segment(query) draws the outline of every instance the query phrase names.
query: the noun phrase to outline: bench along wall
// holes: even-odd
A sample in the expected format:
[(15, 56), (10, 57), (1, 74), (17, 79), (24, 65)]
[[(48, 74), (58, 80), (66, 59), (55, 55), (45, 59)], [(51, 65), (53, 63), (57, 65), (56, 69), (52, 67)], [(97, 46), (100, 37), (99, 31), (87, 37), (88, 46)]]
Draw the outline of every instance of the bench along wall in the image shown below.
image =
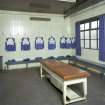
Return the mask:
[[(74, 36), (75, 30), (75, 23), (78, 21), (80, 21), (93, 17), (103, 14), (105, 14), (104, 7), (105, 9), (105, 1), (103, 1), (103, 2), (92, 6), (86, 9), (82, 10), (81, 11), (74, 14), (69, 17), (70, 18), (71, 34), (73, 34)], [(100, 61), (99, 60), (99, 50), (86, 49), (82, 49), (81, 53), (81, 57), (85, 59), (92, 60), (93, 61), (100, 62)], [(101, 62), (101, 63), (105, 63), (103, 62)]]
[[(4, 11), (0, 11), (0, 46), (1, 52), (0, 50), (0, 55), (3, 56), (3, 68), (5, 68), (5, 62), (8, 60), (14, 59), (19, 60), (26, 58), (30, 58), (33, 59), (40, 56), (45, 58), (49, 56), (53, 56), (68, 55), (72, 55), (72, 54), (74, 50), (70, 49), (60, 49), (59, 40), (60, 42), (60, 37), (63, 36), (70, 37), (69, 21), (68, 19), (64, 19), (63, 15), (49, 14), (43, 14), (22, 12)], [(9, 52), (5, 50), (5, 41), (7, 37), (11, 37), (15, 38), (16, 44), (16, 51), (12, 52)], [(23, 37), (27, 37), (30, 39), (31, 49), (28, 51), (21, 51), (21, 40)], [(36, 37), (43, 37), (44, 41), (45, 48), (41, 50), (36, 50), (34, 46), (35, 38)], [(55, 37), (56, 41), (56, 49), (54, 50), (48, 50), (48, 38), (52, 36)], [(32, 21), (31, 22), (30, 17), (36, 17), (49, 18), (52, 20), (50, 21)], [(20, 65), (16, 66), (12, 66), (11, 68), (21, 68), (26, 66), (24, 65)], [(29, 66), (34, 66), (35, 64), (31, 65)]]

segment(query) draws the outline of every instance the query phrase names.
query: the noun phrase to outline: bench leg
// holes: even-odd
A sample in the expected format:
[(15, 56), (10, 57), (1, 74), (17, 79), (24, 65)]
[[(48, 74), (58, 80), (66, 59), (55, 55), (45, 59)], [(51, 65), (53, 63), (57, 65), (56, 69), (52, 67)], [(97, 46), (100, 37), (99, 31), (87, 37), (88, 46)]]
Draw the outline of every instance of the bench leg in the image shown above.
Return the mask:
[(26, 63), (26, 70), (28, 70), (28, 63)]
[(68, 64), (70, 64), (70, 60), (68, 60)]
[(6, 70), (9, 70), (9, 66), (8, 64)]

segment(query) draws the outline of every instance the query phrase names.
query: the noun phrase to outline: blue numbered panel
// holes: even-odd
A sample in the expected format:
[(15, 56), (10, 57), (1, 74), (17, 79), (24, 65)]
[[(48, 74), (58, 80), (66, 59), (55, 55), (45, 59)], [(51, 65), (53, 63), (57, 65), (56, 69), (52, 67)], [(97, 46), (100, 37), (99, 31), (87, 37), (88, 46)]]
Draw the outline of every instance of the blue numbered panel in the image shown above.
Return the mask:
[(76, 41), (75, 37), (72, 37), (71, 40), (73, 50), (75, 47), (76, 49)]
[(68, 49), (72, 48), (72, 41), (70, 37), (67, 37), (66, 40), (66, 48)]
[(36, 37), (35, 42), (35, 48), (38, 49), (43, 49), (44, 47), (44, 42), (43, 37)]
[(56, 47), (56, 42), (54, 37), (50, 37), (48, 40), (48, 49), (55, 49)]
[(65, 38), (64, 36), (60, 38), (60, 48), (66, 48), (66, 36)]
[(30, 43), (29, 38), (22, 38), (21, 43), (21, 50), (26, 51), (30, 50)]
[(16, 51), (16, 46), (15, 39), (13, 38), (7, 38), (5, 44), (5, 50), (8, 51)]

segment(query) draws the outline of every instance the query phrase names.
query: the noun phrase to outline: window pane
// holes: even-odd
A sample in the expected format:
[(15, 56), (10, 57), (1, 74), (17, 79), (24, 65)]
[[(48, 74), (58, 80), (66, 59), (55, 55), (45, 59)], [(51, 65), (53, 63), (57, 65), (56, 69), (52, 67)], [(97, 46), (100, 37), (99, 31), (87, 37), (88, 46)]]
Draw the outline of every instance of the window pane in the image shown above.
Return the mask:
[(98, 50), (99, 48), (99, 39), (98, 41)]
[(85, 40), (85, 48), (89, 48), (89, 40)]
[(97, 28), (97, 21), (93, 21), (92, 23), (91, 21), (91, 28)]
[(88, 29), (89, 29), (89, 23), (85, 23), (85, 30)]
[(81, 48), (84, 48), (84, 40), (81, 40)]
[(97, 39), (97, 30), (91, 30), (91, 39)]
[(84, 30), (84, 24), (81, 24), (80, 26), (80, 30)]
[(99, 19), (98, 21), (98, 29), (99, 27)]
[(91, 48), (93, 49), (97, 49), (97, 40), (91, 40)]
[(80, 38), (83, 39), (84, 39), (84, 32), (80, 32)]
[(85, 39), (89, 39), (89, 31), (85, 31)]
[(99, 28), (98, 30), (98, 40), (99, 38)]

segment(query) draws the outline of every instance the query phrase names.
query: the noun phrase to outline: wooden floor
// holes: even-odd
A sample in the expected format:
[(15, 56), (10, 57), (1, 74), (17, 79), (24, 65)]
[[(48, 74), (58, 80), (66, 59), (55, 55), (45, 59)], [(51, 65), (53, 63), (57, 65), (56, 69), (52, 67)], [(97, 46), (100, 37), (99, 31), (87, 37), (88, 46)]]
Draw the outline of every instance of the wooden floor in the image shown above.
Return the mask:
[[(0, 105), (62, 105), (62, 93), (56, 89), (53, 85), (51, 85), (47, 79), (42, 79), (41, 81), (39, 74), (39, 68), (35, 68), (27, 71), (25, 70), (20, 70), (4, 71), (0, 73)], [(83, 101), (74, 103), (71, 104), (73, 105), (105, 105), (105, 79), (102, 79), (99, 75), (92, 73), (88, 80), (88, 100), (87, 102)]]

